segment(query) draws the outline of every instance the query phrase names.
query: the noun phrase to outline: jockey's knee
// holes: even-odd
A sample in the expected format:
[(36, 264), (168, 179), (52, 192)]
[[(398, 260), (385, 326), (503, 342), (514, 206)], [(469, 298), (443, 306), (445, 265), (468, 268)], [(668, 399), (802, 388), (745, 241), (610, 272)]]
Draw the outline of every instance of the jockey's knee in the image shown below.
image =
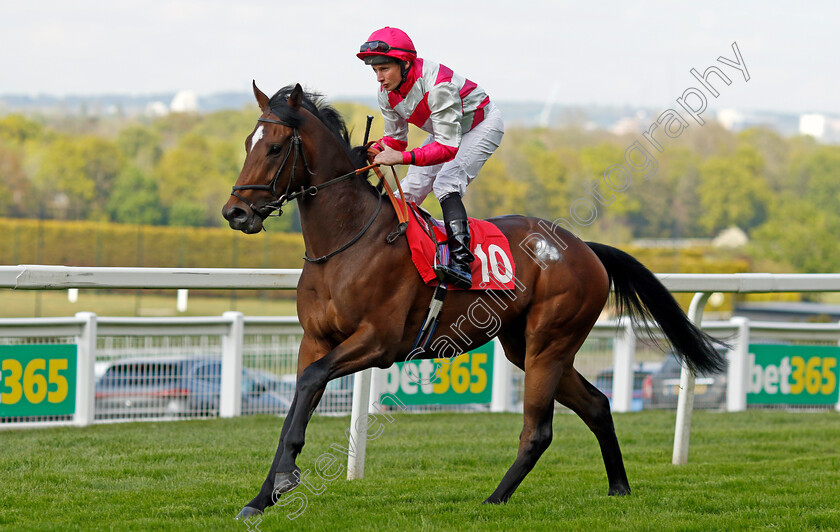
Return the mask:
[(451, 179), (441, 179), (441, 176), (438, 176), (433, 185), (433, 190), (436, 198), (440, 203), (449, 195), (456, 194), (463, 198), (465, 193), (467, 184), (466, 182), (461, 183)]

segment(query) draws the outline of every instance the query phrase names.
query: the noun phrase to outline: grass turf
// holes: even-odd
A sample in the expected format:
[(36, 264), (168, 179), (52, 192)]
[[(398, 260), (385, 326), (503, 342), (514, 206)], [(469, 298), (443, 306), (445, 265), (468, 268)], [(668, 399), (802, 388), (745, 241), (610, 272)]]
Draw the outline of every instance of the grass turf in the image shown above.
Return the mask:
[[(326, 482), (309, 475), (316, 494), (299, 487), (307, 496), (307, 507), (294, 521), (287, 518), (299, 504), (270, 508), (250, 530), (573, 530), (731, 530), (742, 529), (815, 530), (840, 528), (840, 421), (836, 412), (808, 413), (757, 411), (733, 414), (695, 412), (688, 465), (676, 467), (670, 464), (674, 424), (674, 413), (653, 411), (614, 416), (633, 494), (626, 497), (608, 497), (606, 477), (595, 438), (574, 415), (555, 416), (554, 442), (506, 506), (481, 505), (514, 459), (522, 416), (510, 414), (453, 414), (397, 415), (368, 446), (366, 476), (363, 480)], [(249, 530), (247, 525), (231, 518), (254, 496), (268, 469), (279, 435), (281, 419), (257, 415), (245, 418), (153, 423), (133, 423), (0, 432), (4, 450), (0, 464), (0, 530)], [(314, 469), (315, 460), (329, 452), (346, 464), (346, 457), (329, 447), (333, 442), (346, 447), (349, 418), (314, 417), (310, 425), (306, 447), (298, 462), (302, 469)]]

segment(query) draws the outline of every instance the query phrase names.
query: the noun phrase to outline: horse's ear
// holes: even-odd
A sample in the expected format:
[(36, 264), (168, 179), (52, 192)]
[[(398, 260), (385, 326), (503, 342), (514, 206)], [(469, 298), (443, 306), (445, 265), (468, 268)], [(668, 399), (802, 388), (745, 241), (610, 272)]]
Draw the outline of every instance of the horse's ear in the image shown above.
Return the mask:
[(254, 80), (252, 80), (254, 94), (261, 110), (264, 112), (268, 109), (269, 103), (269, 99), (257, 86)]
[(302, 102), (303, 94), (303, 90), (299, 82), (292, 91), (290, 95), (288, 100), (288, 104), (291, 108), (296, 110), (299, 109)]

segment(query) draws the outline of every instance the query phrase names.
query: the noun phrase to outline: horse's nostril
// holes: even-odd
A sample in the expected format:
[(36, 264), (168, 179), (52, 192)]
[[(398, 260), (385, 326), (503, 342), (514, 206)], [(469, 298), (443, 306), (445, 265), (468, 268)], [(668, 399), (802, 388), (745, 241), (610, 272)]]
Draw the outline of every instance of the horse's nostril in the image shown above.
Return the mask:
[(232, 227), (236, 228), (247, 222), (248, 218), (248, 212), (243, 209), (236, 207), (231, 207), (223, 210), (223, 214), (224, 218), (228, 220)]
[(224, 210), (223, 215), (228, 221), (236, 220), (240, 219), (246, 216), (245, 211), (240, 208), (235, 207)]

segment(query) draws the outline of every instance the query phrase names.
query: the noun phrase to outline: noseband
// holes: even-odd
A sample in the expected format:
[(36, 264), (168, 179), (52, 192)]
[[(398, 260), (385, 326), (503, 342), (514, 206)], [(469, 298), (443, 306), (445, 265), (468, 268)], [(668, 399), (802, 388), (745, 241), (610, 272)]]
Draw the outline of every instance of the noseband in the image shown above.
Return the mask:
[[(303, 161), (304, 168), (309, 175), (315, 174), (310, 170), (303, 151), (301, 138), (296, 127), (286, 122), (267, 118), (258, 118), (258, 122), (277, 124), (292, 128), (293, 132), (288, 148), (280, 165), (269, 184), (265, 185), (243, 185), (233, 186), (231, 194), (245, 204), (263, 219), (271, 215), (274, 211), (278, 211), (277, 216), (282, 215), (282, 207), (290, 201), (308, 193), (312, 195), (317, 194), (318, 187), (314, 186), (307, 189), (301, 186), (300, 190), (290, 194), (292, 183), (295, 177), (298, 157)], [(237, 192), (241, 190), (257, 190), (270, 192), (275, 199), (262, 206), (258, 207)], [(290, 177), (285, 191), (282, 195), (278, 195), (276, 185), (289, 157), (294, 152)]]

